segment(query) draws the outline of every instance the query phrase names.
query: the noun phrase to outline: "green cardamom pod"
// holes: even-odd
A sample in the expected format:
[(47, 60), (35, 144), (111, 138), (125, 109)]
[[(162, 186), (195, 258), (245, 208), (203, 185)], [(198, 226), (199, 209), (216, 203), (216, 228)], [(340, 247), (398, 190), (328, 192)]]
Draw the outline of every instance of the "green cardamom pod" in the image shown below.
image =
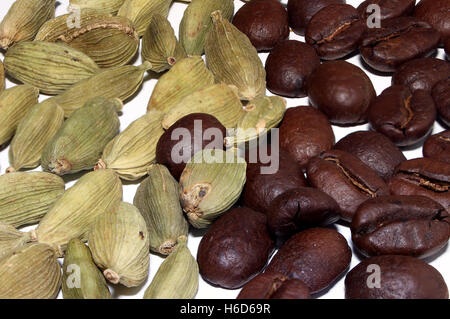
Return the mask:
[(172, 176), (166, 167), (162, 165), (156, 164), (150, 167), (148, 171), (149, 177), (144, 180), (138, 188), (134, 200), (134, 205), (139, 209), (147, 223), (150, 239), (150, 249), (155, 252), (165, 255), (169, 255), (173, 250), (176, 245), (178, 236), (188, 236), (188, 223), (184, 216), (179, 200), (180, 187), (178, 183)]
[(0, 223), (0, 260), (9, 255), (16, 250), (22, 247), (31, 241), (31, 235), (17, 230), (14, 226), (6, 224)]
[(146, 290), (144, 295), (144, 299), (190, 299), (194, 298), (197, 292), (199, 283), (199, 268), (197, 262), (190, 252), (186, 244), (187, 239), (185, 236), (181, 236), (178, 240), (178, 244), (170, 255), (162, 263), (150, 285)]
[(146, 222), (137, 208), (130, 204), (122, 202), (118, 211), (110, 211), (100, 216), (93, 224), (89, 234), (89, 244), (93, 258), (98, 267), (103, 270), (104, 275), (108, 281), (114, 284), (120, 283), (128, 287), (135, 287), (144, 282), (148, 275), (149, 269), (149, 235), (147, 229)]
[(229, 20), (232, 18), (234, 11), (234, 0), (192, 0), (185, 11), (179, 27), (179, 33), (180, 41), (185, 50), (188, 55), (201, 55), (204, 53), (206, 36), (212, 27), (211, 13), (220, 9), (223, 18)]
[(68, 244), (64, 258), (62, 284), (62, 291), (64, 299), (110, 299), (112, 298), (104, 277), (93, 261), (91, 253), (88, 247), (79, 239), (71, 239)]
[(56, 134), (45, 146), (42, 154), (41, 163), (44, 170), (60, 175), (75, 173), (84, 170), (88, 170), (94, 168), (106, 144), (114, 138), (119, 132), (120, 123), (117, 113), (121, 106), (120, 100), (112, 100), (101, 97), (96, 97), (87, 102), (83, 107), (75, 111), (63, 124)]
[(213, 26), (207, 35), (205, 46), (206, 63), (208, 67), (215, 76), (216, 81), (236, 86), (238, 88), (239, 96), (242, 100), (251, 100), (257, 97), (265, 95), (266, 87), (266, 75), (264, 67), (258, 55), (257, 51), (245, 34), (240, 31), (226, 19), (222, 17), (220, 11), (214, 11), (212, 15)]
[(103, 11), (107, 13), (114, 14), (116, 14), (120, 8), (126, 0), (70, 0), (70, 5), (73, 7), (77, 7), (82, 9), (87, 8), (95, 9)]
[(0, 59), (0, 94), (5, 88), (5, 72), (3, 63)]

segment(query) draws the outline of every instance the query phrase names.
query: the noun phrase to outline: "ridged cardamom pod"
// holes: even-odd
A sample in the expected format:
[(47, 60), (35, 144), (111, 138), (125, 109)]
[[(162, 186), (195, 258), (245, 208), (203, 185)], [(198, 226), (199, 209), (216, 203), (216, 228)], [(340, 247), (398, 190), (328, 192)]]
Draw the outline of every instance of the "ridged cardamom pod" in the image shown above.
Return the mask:
[(103, 151), (102, 157), (96, 165), (96, 169), (107, 168), (113, 169), (122, 179), (129, 180), (137, 180), (146, 175), (148, 166), (155, 161), (156, 155), (156, 146), (159, 139), (164, 133), (161, 123), (164, 113), (160, 111), (155, 110), (148, 113), (130, 124), (127, 128), (108, 143)]
[(179, 27), (179, 33), (180, 41), (188, 55), (202, 55), (204, 52), (206, 36), (212, 26), (211, 13), (220, 9), (223, 18), (229, 20), (232, 18), (234, 11), (234, 0), (193, 0), (189, 5), (185, 11)]
[(7, 89), (0, 93), (0, 147), (8, 142), (14, 135), (19, 123), (29, 110), (33, 106), (38, 103), (38, 89), (32, 87), (28, 85), (19, 85), (14, 87)]
[(110, 299), (112, 298), (104, 277), (93, 261), (91, 253), (88, 247), (79, 239), (71, 239), (68, 244), (64, 258), (62, 284), (62, 293), (64, 299)]
[(162, 165), (156, 164), (150, 167), (148, 171), (149, 177), (144, 180), (138, 188), (134, 200), (134, 205), (139, 209), (147, 223), (150, 239), (150, 249), (155, 252), (165, 255), (169, 255), (173, 250), (177, 243), (178, 236), (188, 236), (188, 223), (184, 216), (179, 200), (180, 188), (179, 184), (172, 176), (166, 167)]
[(155, 14), (144, 34), (142, 45), (142, 59), (148, 61), (152, 64), (152, 71), (159, 73), (171, 68), (173, 65), (186, 56), (184, 49), (178, 41), (176, 37), (169, 21), (164, 17), (159, 14)]
[(214, 84), (214, 77), (211, 72), (207, 69), (203, 60), (200, 56), (185, 58), (179, 61), (166, 73), (162, 75), (156, 84), (148, 104), (147, 110), (155, 109), (167, 112), (184, 98), (194, 92)]
[(144, 282), (148, 275), (149, 269), (149, 235), (147, 229), (146, 222), (137, 208), (130, 204), (121, 202), (118, 212), (111, 211), (99, 217), (92, 226), (88, 239), (93, 258), (98, 267), (103, 270), (104, 275), (108, 281), (114, 284), (120, 283), (128, 287), (135, 287)]
[[(84, 53), (93, 59), (99, 67), (105, 68), (115, 66), (119, 66), (127, 64), (135, 55), (139, 46), (139, 37), (131, 21), (123, 17), (112, 16), (104, 12), (93, 9), (82, 9), (79, 18), (72, 21), (73, 17), (73, 13), (60, 16), (46, 22), (39, 31), (34, 40), (40, 41), (55, 42), (62, 42)], [(79, 27), (75, 23), (80, 22)]]
[(118, 12), (118, 16), (122, 16), (127, 18), (131, 20), (135, 26), (139, 36), (142, 36), (150, 23), (151, 19), (155, 14), (159, 14), (163, 16), (163, 17), (167, 17), (172, 0), (127, 0), (123, 5)]
[(62, 256), (66, 246), (69, 241), (74, 238), (86, 239), (92, 223), (97, 217), (108, 212), (116, 212), (120, 204), (122, 197), (122, 185), (118, 176), (112, 170), (107, 169), (88, 173), (84, 175), (58, 199), (41, 221), (36, 230), (30, 232), (34, 241), (48, 244), (56, 249), (59, 256)]
[(7, 174), (0, 175), (0, 223), (8, 224), (17, 227), (38, 223), (49, 210), (55, 202), (61, 197), (64, 192), (65, 186), (64, 182), (60, 177), (53, 174), (42, 172), (16, 172)]
[(6, 224), (0, 223), (0, 260), (9, 255), (14, 251), (22, 247), (31, 240), (31, 234), (24, 233), (18, 230), (13, 226)]
[(187, 164), (180, 178), (181, 192), (181, 202), (183, 209), (192, 225), (197, 228), (205, 228), (213, 222), (212, 221), (231, 208), (238, 200), (246, 181), (246, 161), (231, 150), (225, 151), (216, 149), (212, 150), (207, 149), (196, 153)]
[(43, 244), (28, 244), (14, 252), (0, 261), (0, 295), (0, 299), (52, 299), (56, 298), (61, 286), (61, 268), (53, 249), (47, 245)]
[(41, 165), (47, 171), (60, 175), (75, 173), (80, 171), (94, 168), (106, 144), (114, 138), (119, 132), (120, 123), (117, 112), (122, 105), (119, 99), (112, 100), (102, 97), (96, 97), (87, 102), (83, 107), (75, 111), (63, 124), (56, 134), (47, 144), (42, 152)]
[(199, 283), (199, 268), (197, 262), (190, 252), (190, 251), (186, 244), (187, 240), (186, 236), (182, 236), (178, 239), (178, 243), (171, 255), (170, 255), (164, 260), (157, 272), (150, 285), (146, 290), (144, 295), (144, 299), (190, 299), (194, 298), (197, 292)]
[(196, 113), (204, 113), (212, 115), (218, 119), (222, 125), (228, 128), (235, 127), (239, 119), (242, 115), (244, 111), (238, 96), (233, 88), (225, 84), (215, 84), (206, 88), (196, 91), (183, 99), (166, 113), (162, 122), (162, 126), (167, 129), (178, 120), (189, 114)]
[(74, 84), (95, 74), (99, 69), (95, 62), (91, 58), (79, 51), (63, 44), (59, 44), (40, 41), (25, 41), (15, 45), (8, 50), (5, 56), (4, 65), (8, 74), (25, 84), (28, 84), (39, 89), (41, 93), (53, 95), (60, 94), (69, 88)]
[(35, 105), (31, 108), (20, 122), (18, 126), (15, 134), (11, 142), (9, 150), (9, 158), (10, 166), (6, 172), (13, 172), (25, 168), (34, 168), (40, 165), (41, 158), (44, 147), (54, 136), (60, 128), (64, 121), (64, 111), (57, 105), (49, 100)]
[(277, 96), (273, 96), (269, 97), (260, 97), (250, 101), (245, 107), (244, 110), (245, 111), (239, 120), (234, 132), (231, 136), (225, 138), (225, 145), (230, 146), (256, 139), (262, 134), (267, 133), (267, 131), (277, 126), (283, 118), (286, 108), (287, 103), (285, 99)]
[(257, 51), (245, 34), (240, 31), (227, 20), (222, 17), (219, 11), (212, 12), (213, 27), (208, 33), (206, 40), (205, 47), (206, 62), (208, 67), (215, 76), (216, 81), (236, 86), (238, 89), (241, 100), (251, 100), (259, 96), (264, 96), (266, 89), (266, 75), (264, 67), (258, 55)]
[(87, 8), (95, 9), (100, 10), (104, 12), (112, 14), (116, 14), (120, 8), (126, 0), (71, 0), (69, 1), (71, 6), (75, 6), (82, 9)]
[(150, 62), (145, 62), (141, 65), (136, 67), (130, 65), (115, 67), (103, 70), (90, 78), (79, 82), (74, 85), (69, 89), (60, 95), (50, 98), (64, 110), (66, 117), (70, 116), (75, 110), (81, 108), (86, 102), (95, 97), (101, 96), (112, 99), (117, 98), (123, 101), (132, 96), (138, 90), (142, 83), (146, 71), (151, 68)]
[(5, 72), (3, 63), (0, 59), (0, 94), (5, 88)]
[(55, 0), (17, 0), (12, 5), (0, 25), (0, 46), (5, 50), (15, 43), (23, 41), (33, 40), (41, 26), (48, 20), (54, 18), (55, 14)]

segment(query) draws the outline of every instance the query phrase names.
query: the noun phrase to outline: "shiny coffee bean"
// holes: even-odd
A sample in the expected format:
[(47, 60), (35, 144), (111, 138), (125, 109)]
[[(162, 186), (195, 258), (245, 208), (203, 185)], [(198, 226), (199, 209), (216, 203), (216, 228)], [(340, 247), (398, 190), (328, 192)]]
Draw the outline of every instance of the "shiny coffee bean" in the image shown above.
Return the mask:
[(371, 16), (374, 12), (373, 9), (368, 8), (369, 5), (375, 5), (379, 6), (380, 10), (380, 18), (382, 21), (390, 18), (394, 18), (402, 16), (408, 16), (412, 14), (414, 10), (415, 6), (415, 0), (366, 0), (361, 3), (357, 8), (358, 12), (365, 22), (369, 19), (369, 21), (372, 21)]
[(345, 281), (345, 294), (347, 299), (448, 299), (448, 289), (442, 275), (433, 267), (421, 260), (409, 256), (391, 255), (380, 256), (372, 257), (363, 261), (351, 270), (347, 275)]
[(355, 156), (372, 169), (381, 177), (385, 180), (388, 180), (392, 175), (397, 165), (406, 160), (405, 156), (397, 146), (388, 138), (384, 135), (380, 133), (372, 131), (358, 131), (350, 134), (343, 138), (335, 145), (335, 149), (345, 151)]
[(423, 148), (423, 153), (424, 157), (425, 157), (440, 161), (450, 163), (450, 130), (447, 130), (440, 133), (430, 136), (425, 142)]
[(291, 279), (298, 279), (304, 282), (309, 288), (312, 294), (316, 293), (331, 286), (336, 279), (347, 269), (350, 263), (352, 254), (351, 250), (345, 238), (335, 230), (323, 228), (313, 228), (299, 233), (290, 238), (280, 249), (269, 264), (267, 268), (266, 272), (277, 272), (282, 274)]
[(433, 87), (432, 94), (433, 100), (434, 100), (439, 117), (444, 124), (450, 127), (450, 78), (439, 82)]
[(436, 109), (432, 98), (430, 94), (423, 90), (418, 90), (413, 93), (406, 86), (394, 85), (384, 90), (372, 103), (369, 110), (369, 122), (374, 130), (388, 136), (397, 146), (408, 146), (416, 144), (424, 138), (431, 132), (436, 116)]
[(359, 205), (368, 199), (380, 196), (389, 195), (388, 187), (381, 177), (356, 157), (346, 152), (338, 150), (332, 150), (323, 153), (318, 157), (311, 159), (307, 167), (307, 177), (310, 184), (329, 195), (338, 203), (341, 211), (341, 218), (346, 221), (351, 221)]
[(427, 56), (434, 52), (438, 45), (440, 38), (440, 34), (427, 23), (412, 17), (400, 17), (383, 21), (381, 28), (369, 28), (360, 48), (361, 54), (365, 62), (374, 69), (383, 72), (393, 72), (402, 64), (413, 59)]
[(430, 24), (433, 28), (440, 32), (442, 39), (450, 36), (450, 1), (446, 0), (421, 0), (417, 5), (414, 12), (414, 16), (421, 20), (426, 22)]
[(353, 244), (366, 256), (385, 255), (407, 255), (420, 258), (426, 258), (441, 250), (448, 242), (450, 235), (450, 215), (440, 204), (424, 196), (385, 196), (365, 201), (358, 209), (352, 221), (351, 228)]

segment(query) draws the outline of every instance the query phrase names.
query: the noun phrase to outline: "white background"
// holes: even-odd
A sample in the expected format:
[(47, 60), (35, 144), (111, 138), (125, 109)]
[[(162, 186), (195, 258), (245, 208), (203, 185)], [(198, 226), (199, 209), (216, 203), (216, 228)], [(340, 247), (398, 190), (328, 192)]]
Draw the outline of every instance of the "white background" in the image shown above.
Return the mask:
[[(138, 95), (124, 106), (123, 113), (121, 117), (121, 130), (125, 129), (130, 123), (145, 114), (147, 104), (157, 79), (150, 79), (144, 83)], [(157, 270), (163, 259), (153, 254), (150, 257), (150, 274), (146, 283), (136, 288), (128, 288), (117, 286), (111, 288), (114, 298), (142, 298), (144, 292)], [(240, 290), (228, 290), (213, 287), (200, 279), (200, 285), (196, 298), (213, 298), (222, 299), (235, 298)], [(437, 268), (444, 277), (448, 285), (450, 285), (450, 250), (446, 247), (441, 253), (430, 260), (430, 264)], [(176, 33), (187, 4), (180, 3), (173, 3), (168, 17)], [(344, 298), (344, 280), (342, 276), (330, 290), (315, 297), (324, 298)], [(390, 85), (391, 76), (377, 76), (365, 70), (371, 79), (378, 94)], [(354, 131), (368, 129), (368, 124), (349, 128), (333, 127), (337, 142), (346, 135)], [(124, 188), (124, 201), (132, 203), (138, 184), (125, 183)], [(203, 232), (196, 231), (194, 235), (189, 235), (189, 247), (194, 257), (197, 253), (197, 248)], [(0, 175), (8, 166), (8, 148), (0, 152)], [(14, 0), (2, 0), (0, 4), (0, 18), (3, 18), (13, 1)], [(56, 15), (66, 14), (69, 0), (60, 0), (56, 11)], [(308, 105), (308, 98), (301, 99), (288, 99), (288, 107), (303, 105)], [(410, 159), (422, 156), (422, 148), (403, 152)], [(346, 227), (337, 224), (337, 229), (346, 237), (351, 247), (350, 230)], [(347, 61), (361, 67), (360, 56), (356, 55)], [(363, 0), (347, 0), (347, 3), (357, 7)], [(432, 133), (440, 132), (444, 129), (436, 122)], [(359, 259), (353, 254), (351, 268), (358, 264)], [(240, 0), (235, 0), (235, 10), (239, 9), (243, 4)], [(290, 39), (305, 40), (291, 32)], [(439, 48), (438, 57), (444, 59), (444, 51)], [(264, 63), (268, 54), (260, 54), (261, 59)], [(66, 184), (66, 188), (71, 187), (75, 181), (71, 181)], [(40, 95), (40, 101), (45, 100), (48, 96)], [(8, 88), (14, 86), (8, 80), (6, 84)], [(135, 62), (136, 66), (142, 62), (139, 57)], [(267, 95), (272, 95), (268, 90)], [(283, 0), (284, 4), (288, 0)]]

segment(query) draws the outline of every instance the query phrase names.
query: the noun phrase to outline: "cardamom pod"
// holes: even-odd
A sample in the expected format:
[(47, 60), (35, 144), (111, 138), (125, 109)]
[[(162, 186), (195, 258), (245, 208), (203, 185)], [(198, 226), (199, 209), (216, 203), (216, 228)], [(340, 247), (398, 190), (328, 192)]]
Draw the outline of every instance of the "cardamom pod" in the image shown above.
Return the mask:
[(74, 18), (72, 13), (59, 16), (45, 23), (41, 28), (36, 36), (35, 40), (39, 41), (56, 42), (62, 42), (82, 52), (93, 59), (99, 67), (104, 68), (125, 65), (136, 55), (139, 45), (139, 38), (134, 27), (132, 22), (124, 17), (112, 16), (104, 12), (93, 9), (81, 9), (79, 18)]
[(16, 172), (7, 174), (0, 175), (0, 223), (8, 224), (17, 227), (38, 223), (49, 210), (55, 202), (61, 197), (64, 192), (65, 186), (64, 182), (60, 177), (53, 174), (42, 172)]
[(0, 59), (0, 94), (5, 88), (5, 72), (3, 63)]
[(42, 153), (41, 164), (44, 170), (60, 175), (75, 173), (80, 171), (94, 168), (106, 144), (114, 138), (119, 132), (120, 123), (117, 112), (122, 105), (119, 99), (112, 100), (102, 97), (97, 97), (90, 100), (81, 108), (75, 111), (63, 124), (55, 135), (45, 146)]
[(166, 113), (162, 122), (162, 126), (167, 129), (178, 120), (189, 114), (196, 113), (204, 113), (209, 114), (217, 118), (223, 126), (230, 128), (231, 127), (235, 127), (239, 119), (242, 115), (244, 111), (235, 89), (225, 84), (215, 84), (197, 91), (191, 94), (183, 99)]
[(70, 5), (73, 7), (77, 7), (82, 9), (87, 8), (95, 9), (100, 10), (106, 12), (104, 13), (116, 14), (120, 8), (126, 0), (70, 0)]
[(169, 21), (164, 17), (159, 14), (155, 14), (144, 34), (142, 45), (142, 59), (152, 63), (152, 71), (159, 73), (171, 68), (173, 65), (186, 56), (184, 49), (178, 41), (176, 37)]
[(52, 248), (44, 244), (28, 244), (12, 253), (0, 261), (0, 295), (0, 299), (52, 299), (56, 298), (61, 286), (61, 268), (56, 256)]
[(15, 43), (23, 41), (33, 40), (41, 26), (48, 20), (54, 18), (55, 14), (55, 0), (18, 0), (13, 3), (8, 12), (0, 24), (0, 46), (6, 50)]
[(8, 50), (5, 56), (4, 65), (8, 74), (25, 84), (28, 84), (37, 88), (43, 93), (53, 95), (62, 93), (74, 84), (95, 74), (99, 69), (95, 62), (91, 58), (79, 51), (63, 44), (59, 44), (40, 41), (25, 41), (15, 45)]
[(88, 247), (79, 239), (71, 239), (68, 244), (64, 258), (62, 284), (62, 291), (64, 299), (110, 299), (112, 298), (104, 277), (93, 261), (91, 253)]
[(146, 175), (147, 168), (151, 163), (155, 161), (156, 155), (156, 146), (159, 139), (164, 133), (161, 123), (164, 112), (153, 110), (130, 124), (127, 128), (108, 143), (103, 151), (103, 155), (97, 164), (96, 169), (107, 168), (113, 169), (122, 179), (129, 180), (137, 180)]
[(144, 299), (190, 299), (194, 298), (197, 292), (199, 283), (199, 268), (197, 262), (190, 252), (190, 251), (186, 244), (187, 240), (186, 236), (182, 236), (178, 239), (178, 243), (171, 255), (166, 258), (161, 265), (150, 285), (146, 290), (144, 295)]
[(215, 76), (216, 81), (236, 86), (239, 92), (239, 97), (243, 100), (251, 100), (259, 96), (264, 96), (266, 89), (266, 75), (264, 67), (258, 55), (257, 51), (245, 34), (240, 31), (226, 19), (224, 19), (219, 11), (216, 11), (211, 14), (213, 25), (206, 38), (205, 48), (206, 62), (208, 67)]
[(167, 112), (184, 98), (194, 92), (214, 84), (214, 77), (211, 72), (207, 69), (202, 58), (198, 56), (185, 58), (179, 61), (166, 73), (162, 75), (156, 84), (148, 104), (147, 110), (155, 109)]
[(150, 167), (148, 171), (149, 177), (144, 180), (138, 188), (134, 200), (134, 204), (140, 211), (146, 221), (150, 239), (150, 249), (155, 252), (165, 255), (169, 255), (173, 250), (176, 245), (178, 236), (188, 236), (188, 224), (184, 216), (179, 200), (180, 187), (178, 183), (172, 176), (166, 167), (162, 165), (156, 164)]
[(7, 89), (0, 93), (0, 147), (8, 142), (14, 135), (19, 123), (33, 105), (38, 104), (38, 89), (32, 87), (28, 85), (20, 85)]
[(238, 200), (246, 181), (246, 164), (245, 160), (237, 155), (237, 153), (231, 150), (226, 151), (206, 149), (195, 154), (187, 164), (180, 178), (181, 192), (181, 203), (184, 211), (187, 215), (189, 221), (195, 228), (205, 228), (212, 223), (212, 221), (231, 208)]
[(68, 242), (74, 238), (79, 238), (86, 241), (91, 225), (97, 217), (109, 212), (116, 212), (120, 204), (122, 196), (122, 185), (117, 175), (112, 170), (106, 169), (88, 173), (84, 175), (58, 199), (41, 221), (36, 229), (30, 232), (33, 240), (50, 245), (57, 251), (58, 256), (62, 257)]
[(23, 247), (26, 243), (30, 242), (31, 238), (30, 234), (24, 233), (18, 230), (11, 225), (4, 224), (0, 223), (0, 260), (9, 255), (14, 251), (18, 249)]
[(133, 95), (139, 88), (142, 84), (145, 72), (151, 68), (150, 62), (145, 62), (141, 65), (136, 67), (130, 65), (115, 67), (103, 70), (88, 79), (80, 81), (63, 93), (57, 96), (49, 98), (60, 106), (64, 111), (66, 117), (70, 116), (75, 110), (80, 108), (87, 102), (94, 97), (101, 96), (112, 99), (117, 98), (124, 101)]
[(54, 136), (60, 128), (64, 121), (64, 111), (57, 105), (51, 101), (47, 100), (37, 104), (30, 109), (18, 125), (16, 132), (11, 142), (9, 150), (9, 161), (11, 166), (5, 171), (9, 173), (25, 168), (34, 168), (40, 165), (41, 158), (44, 147)]
[(185, 50), (188, 55), (202, 55), (204, 52), (206, 36), (212, 27), (211, 13), (215, 11), (220, 10), (224, 19), (231, 20), (234, 12), (234, 0), (192, 0), (185, 11), (179, 27), (179, 33), (180, 41)]
[(98, 267), (103, 270), (104, 275), (108, 281), (114, 284), (120, 283), (128, 287), (135, 287), (144, 282), (148, 275), (149, 269), (149, 235), (147, 229), (146, 222), (137, 208), (130, 204), (122, 202), (118, 211), (111, 211), (100, 216), (93, 224), (89, 234), (89, 244), (93, 258)]
[(150, 23), (151, 19), (155, 14), (159, 14), (163, 16), (163, 17), (167, 17), (172, 0), (127, 0), (123, 5), (118, 12), (118, 16), (122, 16), (127, 18), (131, 20), (135, 26), (139, 36), (142, 36)]

